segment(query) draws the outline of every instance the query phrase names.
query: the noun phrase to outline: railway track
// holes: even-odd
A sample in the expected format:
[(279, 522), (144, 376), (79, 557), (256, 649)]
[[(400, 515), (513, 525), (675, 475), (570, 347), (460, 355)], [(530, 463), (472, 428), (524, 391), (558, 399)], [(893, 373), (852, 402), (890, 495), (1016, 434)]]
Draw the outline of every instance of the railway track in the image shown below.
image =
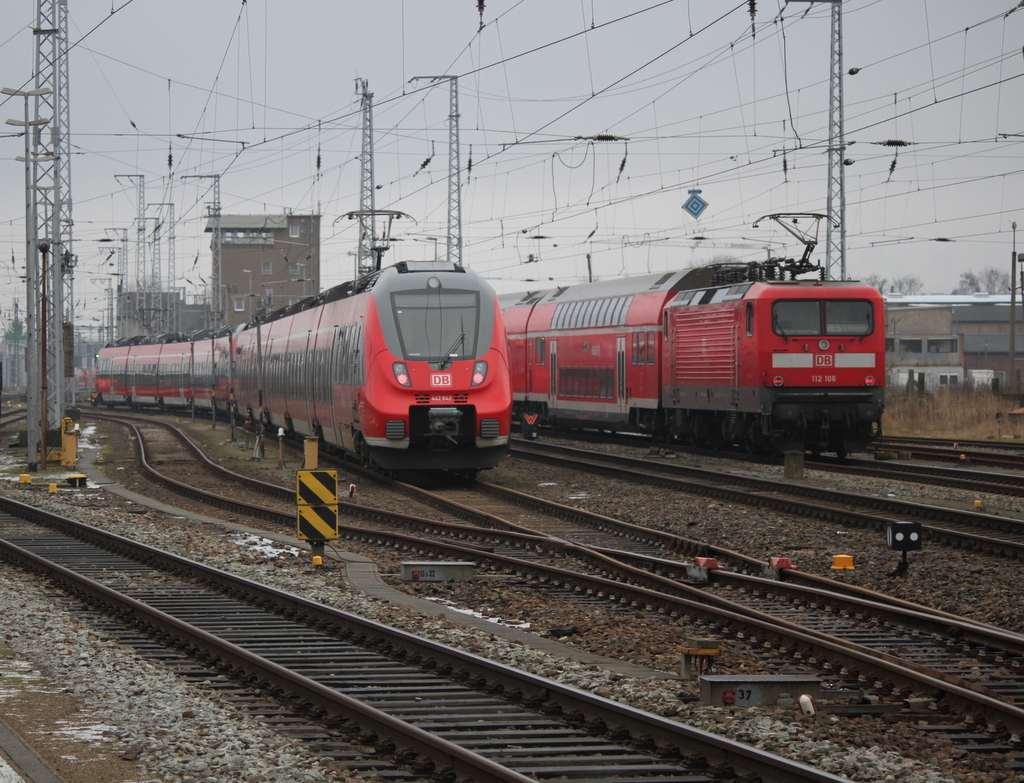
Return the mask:
[(604, 454), (538, 442), (516, 441), (513, 452), (516, 456), (558, 466), (591, 472), (649, 486), (656, 486), (756, 507), (768, 508), (809, 518), (884, 531), (888, 521), (918, 521), (922, 523), (926, 540), (1016, 559), (1024, 559), (1024, 521), (1011, 517), (896, 500), (891, 498), (844, 492), (792, 482), (774, 480), (609, 454)]
[[(507, 523), (507, 530), (471, 528), (414, 517), (399, 517), (397, 524), (411, 525), (412, 534), (387, 533), (344, 526), (341, 535), (352, 540), (373, 541), (416, 552), (473, 559), (531, 580), (545, 589), (570, 589), (578, 595), (632, 605), (678, 617), (687, 615), (715, 625), (724, 636), (744, 635), (750, 644), (764, 648), (769, 656), (809, 661), (834, 677), (835, 688), (877, 688), (882, 696), (899, 700), (914, 692), (943, 693), (948, 705), (979, 712), (990, 722), (1024, 727), (1024, 694), (1019, 681), (1024, 674), (1024, 638), (912, 605), (896, 608), (897, 602), (862, 591), (858, 597), (842, 596), (823, 588), (823, 579), (814, 588), (715, 570), (709, 586), (692, 583), (687, 563), (624, 550), (644, 529), (622, 523), (600, 530), (609, 520), (600, 517), (585, 535), (617, 536), (618, 549), (569, 542), (580, 522), (556, 522), (558, 537), (514, 530), (518, 525)], [(648, 538), (669, 549), (682, 543), (678, 538), (646, 531)], [(538, 551), (545, 551), (548, 559), (560, 558), (560, 567), (538, 562)], [(814, 577), (785, 570), (785, 576), (815, 584)], [(578, 573), (564, 563), (567, 556), (581, 562)], [(556, 517), (576, 510), (558, 506), (549, 513)], [(494, 489), (480, 484), (490, 501), (493, 512)], [(503, 503), (516, 503), (518, 494), (505, 492)], [(750, 558), (743, 564), (751, 568), (757, 563)], [(586, 575), (603, 570), (603, 577)], [(530, 505), (544, 504), (528, 498)], [(443, 543), (455, 538), (460, 544)]]
[[(904, 460), (883, 461), (876, 459), (817, 457), (807, 456), (805, 464), (810, 469), (855, 476), (879, 478), (957, 488), (977, 492), (1024, 497), (1024, 474), (1017, 472), (1024, 469), (1024, 444), (977, 441), (946, 441), (922, 438), (916, 439), (885, 440), (875, 444), (874, 452), (908, 454), (925, 459), (937, 455), (947, 462), (955, 462), (959, 467), (948, 467), (931, 464), (908, 463)], [(758, 464), (777, 464), (780, 460), (731, 451), (725, 452), (674, 445), (655, 444), (651, 437), (625, 434), (577, 432), (565, 433), (547, 433), (556, 440), (560, 437), (574, 441), (600, 443), (613, 443), (630, 447), (651, 449), (682, 455), (702, 456)], [(997, 450), (1011, 452), (1006, 456), (998, 455)], [(999, 470), (977, 469), (996, 466)]]
[(900, 452), (923, 459), (991, 467), (1008, 470), (1019, 470), (1024, 468), (1024, 455), (1021, 444), (1005, 443), (998, 441), (961, 441), (925, 438), (901, 437), (887, 437), (873, 446), (875, 452)]
[(373, 752), (379, 773), (396, 765), (431, 780), (517, 783), (570, 776), (577, 781), (656, 781), (660, 783), (712, 783), (756, 775), (767, 781), (839, 781), (836, 777), (729, 740), (455, 650), (4, 499), (0, 530), (0, 547), (6, 560), (44, 574), (83, 600), (216, 671), (233, 688), (248, 680), (264, 700), (271, 693), (311, 726), (322, 727), (312, 746), (326, 755)]

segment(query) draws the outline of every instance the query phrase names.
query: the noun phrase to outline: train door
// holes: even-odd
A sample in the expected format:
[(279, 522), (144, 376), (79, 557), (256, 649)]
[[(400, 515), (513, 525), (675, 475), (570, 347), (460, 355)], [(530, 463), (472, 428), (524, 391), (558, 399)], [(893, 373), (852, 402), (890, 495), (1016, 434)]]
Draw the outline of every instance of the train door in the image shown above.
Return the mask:
[(329, 407), (330, 427), (333, 432), (332, 441), (346, 448), (351, 447), (345, 444), (337, 413), (336, 398), (337, 390), (341, 380), (341, 375), (339, 371), (342, 362), (343, 350), (340, 344), (343, 333), (343, 326), (335, 325), (333, 331), (327, 365), (329, 371), (325, 373), (325, 388)]
[(315, 403), (318, 398), (317, 385), (318, 374), (314, 349), (315, 340), (312, 331), (307, 331), (300, 380), (296, 392), (304, 401), (304, 414), (306, 425), (304, 436), (314, 436), (313, 423), (316, 418), (315, 409)]
[(739, 373), (740, 351), (740, 331), (738, 325), (733, 325), (731, 332), (731, 340), (732, 344), (730, 374), (730, 384), (731, 388), (730, 393), (730, 404), (733, 409), (738, 408), (740, 403), (740, 380)]
[(551, 338), (548, 340), (549, 346), (549, 407), (553, 409), (557, 407), (558, 391), (558, 374), (559, 376), (557, 356), (557, 338)]
[(126, 401), (132, 401), (135, 397), (135, 385), (136, 381), (135, 362), (135, 357), (129, 352), (126, 361), (126, 367), (125, 378), (126, 376), (125, 393)]
[(616, 336), (617, 347), (616, 356), (616, 387), (617, 409), (619, 413), (624, 413), (628, 408), (628, 396), (626, 352), (626, 338), (624, 335)]

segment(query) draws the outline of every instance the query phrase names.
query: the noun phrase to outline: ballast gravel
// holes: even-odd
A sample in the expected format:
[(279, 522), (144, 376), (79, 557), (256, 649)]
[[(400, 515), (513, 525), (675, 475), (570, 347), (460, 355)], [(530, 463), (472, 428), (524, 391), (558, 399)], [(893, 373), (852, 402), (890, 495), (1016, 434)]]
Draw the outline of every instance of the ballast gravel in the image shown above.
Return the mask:
[[(8, 485), (4, 494), (190, 558), (457, 647), (470, 650), (569, 685), (662, 714), (699, 728), (746, 742), (852, 780), (916, 783), (1013, 781), (1013, 775), (996, 773), (978, 757), (914, 737), (909, 727), (879, 726), (822, 714), (803, 716), (793, 709), (769, 708), (723, 709), (680, 702), (672, 682), (633, 680), (593, 666), (567, 662), (496, 637), (476, 633), (436, 617), (429, 617), (347, 590), (334, 570), (312, 569), (292, 552), (272, 547), (257, 551), (222, 534), (128, 506), (112, 497), (102, 510), (83, 507), (95, 503), (88, 494), (54, 497)], [(101, 638), (70, 611), (51, 602), (52, 589), (5, 565), (0, 568), (0, 610), (5, 617), (5, 642), (9, 652), (34, 664), (52, 681), (84, 700), (97, 720), (114, 727), (101, 738), (119, 757), (138, 760), (153, 780), (191, 782), (349, 781), (347, 774), (324, 769), (302, 747), (219, 702), (216, 695), (181, 682), (160, 667), (143, 660), (113, 640)], [(893, 748), (893, 732), (906, 736), (906, 753)]]
[[(818, 714), (806, 717), (793, 707), (715, 708), (680, 700), (681, 683), (657, 678), (639, 680), (547, 655), (493, 634), (484, 634), (394, 604), (375, 600), (344, 585), (336, 568), (313, 569), (295, 550), (254, 544), (213, 526), (199, 526), (134, 505), (95, 489), (54, 494), (13, 484), (0, 484), (2, 494), (202, 562), (543, 676), (742, 741), (853, 780), (917, 783), (1007, 783), (1024, 779), (1001, 768), (1000, 759), (955, 750), (948, 742), (931, 739), (905, 724)], [(216, 694), (182, 681), (90, 628), (64, 602), (53, 603), (53, 588), (7, 565), (0, 564), (0, 611), (4, 618), (3, 646), (8, 658), (29, 664), (67, 696), (80, 699), (94, 720), (108, 727), (94, 743), (112, 759), (136, 764), (131, 781), (258, 783), (282, 781), (351, 781), (359, 778), (342, 770), (329, 769), (302, 747), (220, 701)], [(737, 540), (715, 542), (747, 551), (760, 537), (749, 532), (751, 523), (762, 529), (785, 524), (746, 509), (715, 509), (702, 499), (675, 500), (671, 512), (654, 507), (667, 502), (638, 491), (627, 505), (608, 496), (608, 482), (512, 461), (484, 477), (541, 495), (545, 490), (567, 502), (570, 496), (594, 510), (645, 524), (683, 525), (694, 538), (709, 537), (714, 529)], [(827, 553), (825, 543), (813, 544), (813, 550), (794, 548), (797, 527), (777, 533), (790, 547), (771, 554)], [(876, 552), (866, 539), (856, 541), (858, 558), (892, 558), (883, 548)], [(486, 611), (500, 617), (506, 608), (496, 604)], [(644, 648), (646, 639), (637, 638), (632, 646)], [(959, 604), (952, 594), (942, 602)], [(393, 564), (393, 552), (381, 560)]]

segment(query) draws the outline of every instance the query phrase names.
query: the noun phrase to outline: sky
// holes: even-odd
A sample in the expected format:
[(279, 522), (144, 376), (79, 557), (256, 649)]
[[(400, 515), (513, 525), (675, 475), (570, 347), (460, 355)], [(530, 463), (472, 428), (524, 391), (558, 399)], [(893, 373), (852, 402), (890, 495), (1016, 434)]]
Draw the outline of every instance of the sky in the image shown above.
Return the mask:
[[(800, 257), (804, 245), (765, 215), (827, 211), (831, 3), (775, 0), (288, 0), (175, 0), (67, 0), (76, 324), (98, 327), (116, 268), (107, 239), (129, 232), (129, 272), (134, 273), (139, 183), (144, 177), (147, 235), (174, 210), (175, 280), (168, 280), (168, 246), (161, 245), (162, 266), (148, 273), (191, 297), (201, 295), (210, 269), (210, 235), (204, 232), (214, 174), (219, 176), (223, 214), (321, 214), (323, 288), (350, 280), (358, 237), (349, 213), (360, 208), (361, 83), (373, 94), (375, 208), (398, 211), (385, 263), (445, 256), (449, 214), (449, 119), (452, 83), (458, 89), (459, 183), (463, 260), (503, 293), (680, 269), (724, 259), (749, 261), (774, 256)], [(1024, 244), (1024, 2), (1007, 0), (842, 0), (847, 277), (880, 280), (917, 276), (927, 293), (950, 293), (964, 272), (1010, 267), (1019, 216)], [(24, 305), (24, 191), (23, 136), (6, 124), (0, 131), (0, 323)], [(35, 0), (1, 0), (0, 86), (20, 89), (33, 86)], [(0, 117), (22, 119), (24, 99), (1, 96)], [(708, 205), (696, 218), (682, 208), (695, 190)], [(812, 260), (824, 261), (826, 245), (822, 222)]]

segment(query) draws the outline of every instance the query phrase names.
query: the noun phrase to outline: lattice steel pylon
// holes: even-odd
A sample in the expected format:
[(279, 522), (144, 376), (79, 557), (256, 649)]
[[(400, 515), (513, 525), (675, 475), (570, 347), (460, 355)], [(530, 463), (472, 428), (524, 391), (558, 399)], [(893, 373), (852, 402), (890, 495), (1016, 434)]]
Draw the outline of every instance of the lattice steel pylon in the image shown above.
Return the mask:
[(461, 267), (462, 261), (461, 196), (459, 140), (458, 76), (448, 76), (450, 91), (449, 134), (448, 216), (448, 260)]
[(461, 199), (459, 135), (458, 77), (453, 75), (414, 77), (414, 80), (425, 79), (436, 82), (448, 81), (450, 89), (449, 134), (448, 200), (447, 249), (447, 260), (461, 266), (462, 262)]
[(222, 303), (221, 282), (222, 273), (221, 266), (223, 243), (221, 220), (221, 203), (220, 174), (205, 174), (201, 175), (183, 175), (181, 179), (211, 179), (213, 183), (211, 187), (213, 203), (208, 206), (208, 215), (211, 219), (212, 226), (210, 291), (208, 298), (209, 316), (212, 328), (216, 329), (221, 326), (225, 315)]
[(70, 129), (67, 24), (67, 0), (37, 0), (35, 34), (36, 41), (35, 88), (43, 94), (36, 95), (36, 116), (50, 116), (49, 134), (44, 131), (33, 134), (34, 187), (37, 195), (36, 236), (44, 264), (41, 274), (48, 288), (46, 320), (46, 345), (42, 348), (46, 358), (47, 398), (45, 405), (48, 425), (58, 426), (63, 417), (66, 390), (73, 392), (74, 384), (65, 383), (67, 364), (65, 358), (64, 323), (73, 324), (73, 279), (75, 260), (72, 243), (72, 211), (70, 169)]
[[(166, 207), (167, 219), (163, 218), (164, 210), (157, 211), (153, 233), (152, 270), (152, 280), (150, 286), (153, 295), (152, 299), (157, 309), (153, 322), (160, 331), (173, 332), (177, 330), (176, 301), (173, 296), (176, 278), (175, 239), (175, 211), (173, 202), (152, 202), (149, 207)], [(163, 264), (160, 248), (164, 236), (166, 236), (168, 256), (166, 265)]]
[(368, 82), (364, 79), (357, 79), (356, 84), (360, 94), (362, 120), (360, 197), (358, 249), (353, 281), (374, 270), (375, 262), (372, 253), (372, 248), (376, 241), (376, 227), (373, 148), (373, 93), (368, 91)]
[(847, 279), (846, 265), (845, 176), (845, 148), (843, 94), (842, 17), (841, 9), (842, 0), (831, 0), (831, 46), (829, 128), (829, 175), (827, 212), (830, 219), (826, 224), (826, 275), (828, 279)]
[(842, 26), (842, 0), (791, 0), (795, 2), (828, 2), (831, 7), (831, 31), (829, 97), (828, 182), (827, 202), (826, 249), (825, 267), (827, 279), (847, 279), (846, 265), (845, 176), (845, 152), (843, 83)]

